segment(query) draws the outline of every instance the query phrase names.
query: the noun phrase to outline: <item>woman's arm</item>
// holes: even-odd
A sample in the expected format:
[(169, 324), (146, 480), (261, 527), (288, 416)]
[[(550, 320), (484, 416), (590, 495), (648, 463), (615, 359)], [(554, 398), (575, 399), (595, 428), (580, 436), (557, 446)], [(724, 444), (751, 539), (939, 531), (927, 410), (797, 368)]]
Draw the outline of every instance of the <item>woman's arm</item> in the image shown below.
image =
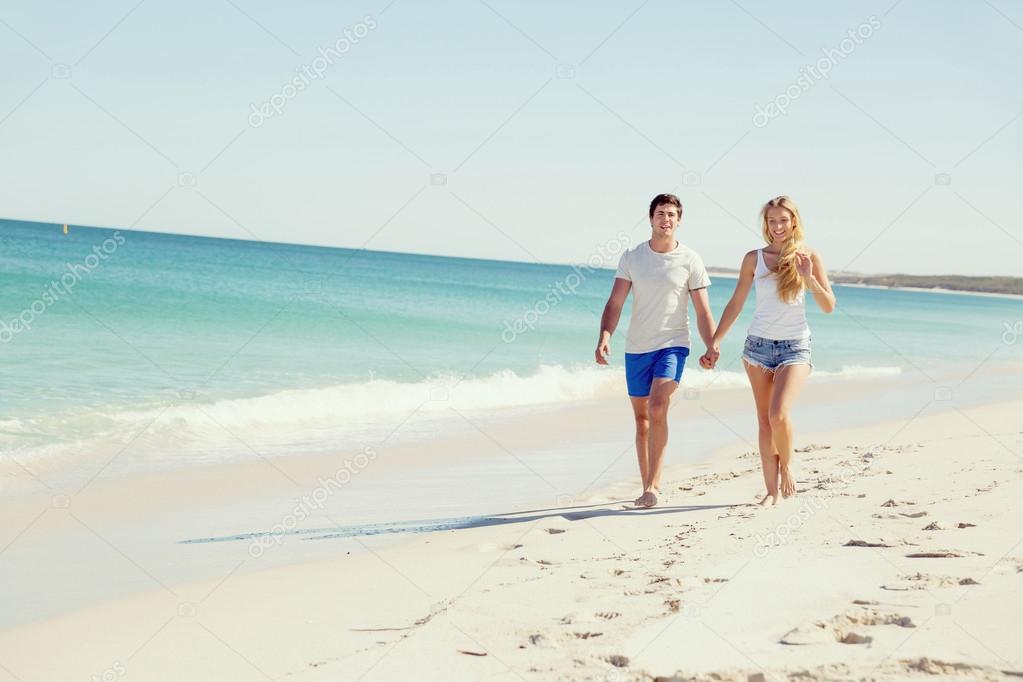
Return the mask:
[(719, 350), (720, 343), (724, 338), (740, 314), (753, 284), (757, 258), (756, 251), (751, 251), (745, 255), (741, 265), (738, 279), (733, 294), (725, 308), (719, 321), (718, 326), (713, 338), (714, 350)]
[(813, 295), (816, 302), (823, 312), (832, 314), (837, 304), (837, 300), (832, 290), (827, 274), (820, 256), (815, 252), (798, 252), (797, 257), (797, 268), (805, 280), (807, 288)]
[(757, 252), (753, 250), (745, 255), (741, 265), (737, 282), (733, 293), (720, 318), (707, 352), (700, 360), (700, 365), (706, 369), (712, 369), (720, 354), (720, 344), (723, 339), (741, 312), (753, 284), (757, 261)]

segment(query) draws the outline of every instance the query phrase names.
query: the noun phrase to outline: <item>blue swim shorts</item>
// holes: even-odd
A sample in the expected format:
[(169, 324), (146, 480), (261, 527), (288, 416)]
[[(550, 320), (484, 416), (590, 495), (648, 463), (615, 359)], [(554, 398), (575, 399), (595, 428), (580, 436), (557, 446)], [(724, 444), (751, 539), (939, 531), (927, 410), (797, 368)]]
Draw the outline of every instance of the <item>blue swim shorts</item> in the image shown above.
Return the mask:
[(625, 363), (628, 394), (633, 397), (644, 397), (649, 396), (654, 378), (663, 377), (679, 382), (683, 373), (685, 363), (690, 351), (688, 347), (677, 346), (660, 349), (644, 353), (625, 353)]

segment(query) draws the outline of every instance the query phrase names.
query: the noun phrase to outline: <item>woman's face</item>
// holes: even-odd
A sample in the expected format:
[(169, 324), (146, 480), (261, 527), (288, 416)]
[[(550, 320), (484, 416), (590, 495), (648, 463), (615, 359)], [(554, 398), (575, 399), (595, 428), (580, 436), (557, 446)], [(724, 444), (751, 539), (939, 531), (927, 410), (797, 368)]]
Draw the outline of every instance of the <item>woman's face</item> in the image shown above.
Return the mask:
[(771, 238), (774, 244), (781, 244), (791, 239), (795, 225), (792, 214), (787, 209), (780, 207), (769, 207), (765, 215), (767, 223), (768, 236)]

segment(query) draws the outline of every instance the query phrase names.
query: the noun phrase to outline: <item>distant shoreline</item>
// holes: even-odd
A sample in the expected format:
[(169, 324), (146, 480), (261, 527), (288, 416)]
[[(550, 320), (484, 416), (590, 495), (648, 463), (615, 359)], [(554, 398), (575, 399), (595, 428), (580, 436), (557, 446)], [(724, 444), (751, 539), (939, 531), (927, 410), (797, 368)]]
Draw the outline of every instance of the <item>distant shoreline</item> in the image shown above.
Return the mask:
[[(1023, 278), (1004, 276), (985, 277), (952, 275), (866, 275), (858, 273), (835, 272), (829, 274), (834, 283), (847, 286), (968, 295), (977, 295), (1013, 298), (1023, 297)], [(92, 230), (111, 232), (116, 230), (165, 237), (175, 237), (237, 242), (246, 242), (263, 245), (337, 250), (350, 252), (357, 251), (497, 263), (512, 263), (542, 267), (578, 267), (586, 264), (566, 262), (536, 262), (427, 253), (369, 249), (348, 246), (253, 239), (140, 229), (77, 225), (72, 223), (69, 227), (71, 231)], [(14, 218), (0, 218), (0, 228), (6, 223), (20, 223), (42, 229), (60, 230), (64, 224)], [(738, 271), (732, 268), (709, 268), (711, 276), (737, 278)], [(614, 270), (614, 262), (597, 265), (595, 269)]]
[[(870, 276), (836, 273), (829, 273), (832, 283), (844, 286), (875, 289), (980, 296), (1013, 299), (1023, 298), (1023, 278), (1001, 277), (994, 278), (955, 276), (878, 275)], [(738, 273), (733, 270), (712, 268), (708, 272), (713, 277), (737, 278)], [(981, 281), (996, 280), (998, 285), (985, 287)], [(963, 283), (957, 286), (957, 282)]]

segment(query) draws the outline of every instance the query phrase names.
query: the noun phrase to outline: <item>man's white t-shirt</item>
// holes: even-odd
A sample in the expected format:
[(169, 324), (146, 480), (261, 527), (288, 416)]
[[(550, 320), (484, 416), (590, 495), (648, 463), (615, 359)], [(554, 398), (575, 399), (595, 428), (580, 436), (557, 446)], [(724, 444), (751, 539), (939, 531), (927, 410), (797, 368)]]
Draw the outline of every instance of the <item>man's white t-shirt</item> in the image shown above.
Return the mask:
[(654, 252), (648, 240), (622, 253), (615, 277), (631, 281), (633, 300), (625, 353), (643, 353), (675, 346), (690, 347), (688, 311), (689, 291), (710, 286), (711, 282), (701, 258), (696, 252), (678, 242), (675, 250), (665, 253)]

